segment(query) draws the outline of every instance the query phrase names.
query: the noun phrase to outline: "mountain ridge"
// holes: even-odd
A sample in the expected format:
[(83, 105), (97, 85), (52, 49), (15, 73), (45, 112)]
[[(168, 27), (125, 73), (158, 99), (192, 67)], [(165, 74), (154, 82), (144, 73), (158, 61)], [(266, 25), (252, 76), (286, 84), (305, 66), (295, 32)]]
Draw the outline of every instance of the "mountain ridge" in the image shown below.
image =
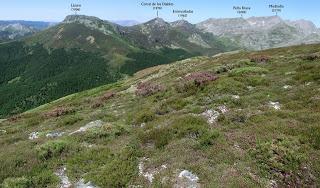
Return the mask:
[[(4, 73), (0, 78), (0, 103), (5, 106), (0, 114), (6, 115), (20, 112), (65, 95), (94, 87), (106, 83), (113, 82), (148, 67), (164, 64), (196, 56), (211, 56), (219, 53), (241, 49), (261, 49), (298, 44), (302, 42), (311, 43), (320, 41), (320, 36), (315, 32), (300, 39), (302, 32), (282, 21), (277, 24), (279, 17), (263, 18), (251, 18), (251, 25), (258, 25), (252, 22), (258, 22), (259, 28), (263, 19), (270, 19), (273, 26), (262, 32), (246, 29), (252, 27), (244, 18), (234, 18), (222, 20), (216, 19), (210, 19), (210, 21), (216, 21), (223, 26), (227, 23), (230, 27), (226, 33), (223, 27), (217, 29), (224, 35), (217, 36), (209, 32), (204, 32), (197, 25), (184, 21), (167, 22), (160, 18), (156, 18), (140, 24), (128, 27), (123, 26), (91, 16), (81, 15), (69, 15), (63, 22), (14, 43), (6, 43), (0, 44), (0, 53), (4, 55), (0, 65)], [(78, 66), (76, 62), (72, 60), (72, 55), (79, 59), (83, 57), (90, 58), (85, 62), (79, 60), (82, 67)], [(92, 60), (97, 61), (95, 67), (86, 74), (85, 70)], [(24, 92), (25, 85), (36, 83), (34, 88)], [(300, 21), (298, 25), (307, 25), (302, 27), (312, 28), (310, 23)], [(81, 86), (81, 81), (85, 76), (88, 82)], [(42, 65), (50, 67), (56, 65), (53, 72)], [(229, 37), (231, 30), (236, 32)], [(56, 77), (60, 75), (63, 80)], [(39, 79), (44, 81), (38, 83)], [(6, 56), (10, 52), (10, 57)], [(82, 73), (77, 75), (77, 71)], [(69, 80), (70, 85), (66, 84)]]
[(307, 42), (316, 43), (320, 42), (318, 39), (317, 35), (320, 35), (319, 29), (310, 21), (302, 20), (292, 21), (288, 20), (284, 20), (278, 16), (269, 16), (267, 17), (250, 17), (246, 19), (244, 18), (225, 18), (215, 19), (211, 18), (197, 24), (198, 28), (206, 32), (209, 32), (215, 35), (220, 36), (224, 36), (240, 44), (244, 47), (253, 50), (260, 49), (264, 49), (294, 45), (305, 43), (305, 38), (311, 39)]

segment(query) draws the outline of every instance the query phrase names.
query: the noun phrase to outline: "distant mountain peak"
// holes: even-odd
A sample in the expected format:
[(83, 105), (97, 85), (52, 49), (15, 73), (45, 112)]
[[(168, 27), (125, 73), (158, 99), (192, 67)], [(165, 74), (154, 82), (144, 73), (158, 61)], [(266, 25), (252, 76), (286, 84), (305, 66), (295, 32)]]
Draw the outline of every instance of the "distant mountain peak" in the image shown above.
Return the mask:
[(192, 24), (185, 20), (178, 20), (170, 23), (172, 24), (170, 25), (179, 26), (188, 25), (192, 25)]
[(172, 27), (186, 29), (191, 29), (195, 28), (195, 26), (187, 21), (185, 20), (179, 20), (175, 21), (170, 23), (170, 24)]
[(102, 21), (102, 20), (98, 18), (93, 16), (79, 15), (68, 15), (63, 21), (64, 23), (79, 22), (86, 20), (93, 21)]
[(166, 21), (161, 18), (155, 18), (145, 23), (145, 25), (152, 25), (161, 26), (159, 27), (163, 26), (167, 26), (168, 24)]
[(82, 24), (91, 29), (100, 31), (101, 32), (107, 35), (109, 35), (115, 33), (114, 28), (116, 24), (112, 23), (108, 21), (105, 21), (93, 16), (79, 15), (70, 15), (66, 17), (63, 22), (65, 24), (73, 23), (77, 23)]

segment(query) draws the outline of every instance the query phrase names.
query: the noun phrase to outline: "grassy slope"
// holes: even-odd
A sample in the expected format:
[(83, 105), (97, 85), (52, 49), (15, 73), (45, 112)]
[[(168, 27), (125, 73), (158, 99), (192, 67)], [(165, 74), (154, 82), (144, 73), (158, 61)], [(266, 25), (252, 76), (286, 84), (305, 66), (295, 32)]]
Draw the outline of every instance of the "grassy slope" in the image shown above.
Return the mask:
[[(320, 116), (319, 81), (320, 59), (310, 60), (304, 56), (320, 51), (320, 45), (308, 45), (250, 53), (244, 52), (209, 57), (198, 57), (168, 65), (164, 65), (147, 69), (137, 73), (131, 78), (109, 85), (65, 97), (25, 113), (0, 124), (0, 138), (0, 169), (6, 169), (0, 171), (0, 183), (10, 177), (21, 178), (11, 180), (36, 187), (54, 187), (59, 181), (53, 173), (61, 166), (66, 165), (69, 178), (74, 182), (82, 177), (102, 187), (118, 187), (132, 185), (150, 186), (148, 181), (138, 173), (139, 159), (143, 157), (150, 158), (145, 164), (145, 169), (155, 169), (166, 163), (168, 168), (155, 176), (153, 186), (170, 186), (175, 184), (179, 172), (183, 169), (188, 169), (200, 177), (199, 183), (205, 187), (260, 187), (270, 186), (270, 180), (274, 180), (279, 185), (320, 185), (320, 167), (319, 163), (320, 127), (319, 122)], [(177, 89), (181, 77), (189, 73), (199, 71), (215, 71), (220, 78), (200, 88), (191, 87), (180, 93)], [(55, 130), (70, 133), (89, 122), (99, 119), (107, 122), (105, 126), (74, 135), (51, 139), (45, 138), (45, 133)], [(136, 83), (147, 80), (165, 86), (166, 90), (147, 97), (136, 96), (134, 90)], [(215, 109), (224, 104), (229, 110), (226, 114), (220, 115), (215, 125), (208, 125), (205, 118), (199, 115), (207, 109)], [(264, 64), (251, 63), (249, 57), (256, 54), (271, 56), (271, 61)], [(60, 107), (70, 110), (68, 114), (57, 117), (45, 117), (46, 113)], [(28, 134), (34, 131), (40, 132), (40, 138), (32, 141), (28, 140)], [(100, 97), (110, 91), (116, 93), (115, 97), (102, 101)], [(280, 102), (281, 110), (275, 110), (268, 105), (270, 101)], [(98, 102), (102, 105), (93, 109), (92, 105)], [(293, 88), (283, 89), (284, 85), (289, 85)], [(240, 99), (235, 99), (232, 95), (238, 95)], [(147, 124), (143, 127), (139, 127), (142, 122)]]

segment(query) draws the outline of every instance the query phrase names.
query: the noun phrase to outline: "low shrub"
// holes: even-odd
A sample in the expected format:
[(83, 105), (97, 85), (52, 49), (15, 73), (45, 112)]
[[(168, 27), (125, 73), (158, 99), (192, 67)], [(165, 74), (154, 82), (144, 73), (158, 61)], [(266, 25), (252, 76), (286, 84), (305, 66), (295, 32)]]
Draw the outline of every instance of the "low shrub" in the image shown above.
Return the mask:
[(139, 136), (140, 139), (143, 143), (152, 142), (155, 144), (156, 148), (163, 148), (173, 140), (175, 139), (188, 138), (197, 140), (201, 146), (209, 146), (214, 144), (214, 140), (219, 137), (220, 134), (216, 131), (212, 131), (209, 126), (205, 120), (199, 117), (191, 116), (185, 116), (177, 118), (173, 121), (171, 125), (165, 126), (159, 128), (155, 128), (140, 133)]
[(183, 116), (174, 120), (171, 126), (172, 131), (179, 137), (183, 137), (198, 138), (205, 134), (208, 131), (209, 127), (207, 123), (203, 118), (199, 117), (192, 116), (187, 115), (189, 116)]
[(40, 169), (42, 170), (37, 172), (33, 175), (32, 175), (30, 179), (31, 179), (32, 186), (31, 187), (39, 188), (46, 187), (54, 187), (58, 184), (59, 180), (59, 179), (52, 171), (45, 169)]
[(306, 156), (301, 150), (300, 144), (297, 140), (283, 139), (279, 139), (270, 141), (257, 143), (256, 148), (250, 152), (255, 159), (259, 167), (263, 173), (267, 173), (267, 175), (272, 176), (280, 180), (282, 184), (291, 185), (298, 185), (299, 181), (299, 174), (301, 173), (300, 169), (303, 167), (301, 165), (305, 162)]
[(58, 117), (69, 114), (75, 112), (75, 110), (60, 106), (51, 111), (47, 112), (44, 114), (46, 118), (47, 117)]
[(67, 146), (67, 144), (66, 142), (61, 140), (56, 140), (58, 141), (48, 141), (47, 143), (40, 145), (37, 149), (38, 154), (39, 158), (43, 160), (47, 160), (53, 157), (55, 157), (60, 156), (62, 152), (66, 150)]
[(314, 148), (319, 150), (320, 148), (320, 127), (313, 127), (309, 129), (307, 135), (308, 140)]
[(138, 152), (137, 148), (131, 147), (132, 146), (127, 146), (119, 152), (119, 154), (114, 155), (100, 167), (96, 170), (89, 172), (88, 176), (95, 184), (101, 187), (128, 187), (128, 185), (138, 174), (138, 168), (137, 170), (138, 162)]
[(266, 63), (270, 61), (270, 57), (265, 55), (258, 55), (250, 57), (250, 61), (252, 62), (259, 63)]
[(264, 68), (258, 67), (241, 67), (243, 68), (238, 68), (234, 69), (231, 71), (230, 72), (230, 76), (241, 76), (253, 74), (263, 74), (268, 73), (268, 70)]
[(10, 122), (15, 122), (21, 119), (23, 117), (20, 115), (14, 115), (8, 118), (9, 123)]
[(209, 82), (213, 81), (219, 78), (213, 74), (209, 72), (196, 72), (185, 76), (184, 78), (187, 82), (191, 82), (195, 84), (197, 87), (202, 86), (208, 83)]
[(303, 82), (307, 82), (318, 81), (320, 80), (320, 76), (319, 72), (320, 66), (317, 62), (310, 62), (308, 63), (303, 63), (299, 65), (295, 71), (296, 71), (296, 75), (294, 77), (295, 79), (300, 81)]
[(91, 108), (97, 108), (103, 106), (105, 102), (114, 97), (115, 97), (116, 94), (113, 92), (106, 92), (105, 94), (95, 100), (91, 106)]
[(137, 125), (141, 125), (139, 124), (144, 123), (154, 120), (155, 116), (155, 112), (154, 114), (153, 110), (147, 109), (145, 109), (140, 111), (136, 114), (135, 115), (134, 120), (134, 124)]
[(164, 87), (162, 85), (150, 82), (142, 82), (137, 85), (136, 95), (141, 96), (149, 96), (164, 90)]
[(26, 124), (29, 126), (34, 126), (38, 125), (43, 121), (43, 117), (41, 116), (34, 115), (36, 116), (29, 118), (26, 120)]
[(163, 115), (168, 113), (174, 110), (179, 111), (177, 110), (182, 110), (186, 105), (187, 107), (188, 101), (181, 98), (177, 98), (175, 97), (167, 100), (164, 100), (158, 103), (155, 109), (155, 113), (159, 115)]
[(84, 119), (80, 116), (75, 114), (76, 115), (73, 115), (67, 116), (60, 120), (59, 121), (58, 123), (59, 127), (68, 126), (74, 125), (76, 123), (83, 120)]
[(311, 53), (313, 54), (309, 54), (301, 56), (303, 60), (313, 61), (319, 59), (320, 59), (320, 54), (318, 53)]
[(154, 142), (156, 148), (164, 148), (173, 138), (174, 134), (171, 128), (169, 127), (160, 127), (162, 128), (157, 128), (143, 132), (140, 132), (138, 135), (139, 139), (144, 143), (147, 143), (151, 141)]
[(1, 187), (4, 188), (27, 188), (31, 187), (31, 181), (28, 179), (24, 177), (21, 177), (17, 178), (8, 178), (4, 180)]
[(92, 129), (88, 130), (85, 135), (83, 135), (78, 139), (81, 139), (81, 141), (86, 141), (84, 142), (99, 144), (99, 139), (103, 143), (107, 140), (115, 139), (116, 138), (127, 133), (128, 132), (124, 127), (120, 126), (116, 126), (112, 125), (113, 126), (104, 126), (100, 128)]
[(199, 140), (200, 146), (204, 146), (204, 147), (213, 145), (215, 140), (220, 136), (220, 133), (217, 131), (212, 130), (212, 131), (207, 132), (203, 135), (201, 136)]
[(212, 81), (214, 81), (218, 79), (219, 78), (212, 73), (208, 72), (195, 72), (190, 74), (189, 74), (180, 80), (178, 82), (176, 86), (176, 90), (180, 93), (186, 92), (191, 93), (197, 92), (198, 88), (202, 88), (207, 84)]

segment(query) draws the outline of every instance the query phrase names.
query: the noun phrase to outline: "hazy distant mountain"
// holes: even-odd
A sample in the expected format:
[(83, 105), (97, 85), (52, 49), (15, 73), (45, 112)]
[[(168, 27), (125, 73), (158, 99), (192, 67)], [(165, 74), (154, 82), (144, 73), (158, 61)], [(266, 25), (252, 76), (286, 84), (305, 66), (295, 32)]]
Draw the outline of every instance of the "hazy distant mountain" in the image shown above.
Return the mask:
[(253, 49), (264, 49), (276, 47), (286, 46), (304, 43), (313, 43), (320, 42), (319, 38), (320, 34), (319, 29), (310, 21), (303, 20), (293, 21), (284, 20), (277, 16), (272, 16), (268, 17), (251, 17), (247, 19), (241, 18), (209, 19), (196, 25), (198, 28), (206, 32), (209, 32), (217, 36), (221, 36), (226, 37), (246, 48)]
[(122, 26), (132, 26), (140, 24), (141, 23), (135, 20), (112, 20), (114, 21), (110, 21), (112, 22)]
[(45, 29), (55, 24), (56, 23), (50, 22), (49, 22), (27, 21), (14, 20), (10, 21), (0, 21), (0, 42), (18, 39), (28, 36), (29, 36), (37, 32)]

